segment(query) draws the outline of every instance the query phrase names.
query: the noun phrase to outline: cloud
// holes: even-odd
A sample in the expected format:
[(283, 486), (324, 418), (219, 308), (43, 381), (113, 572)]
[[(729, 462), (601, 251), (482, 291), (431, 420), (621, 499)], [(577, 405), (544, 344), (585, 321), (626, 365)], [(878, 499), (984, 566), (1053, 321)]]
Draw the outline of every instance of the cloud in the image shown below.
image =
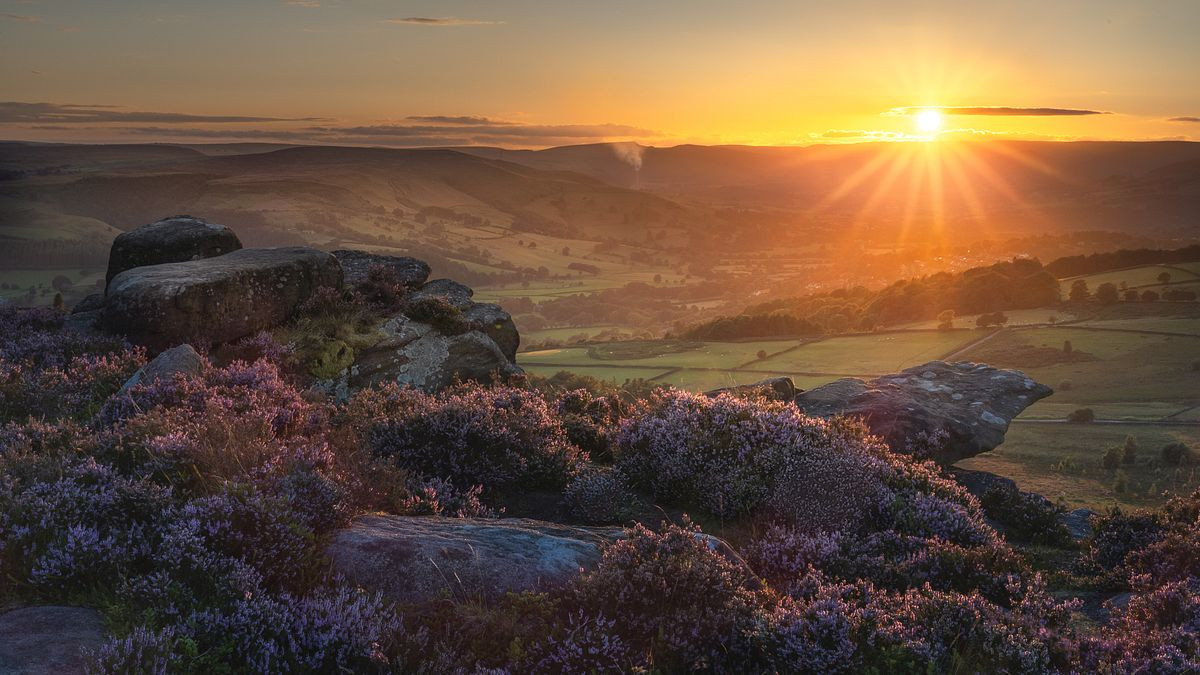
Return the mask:
[(927, 110), (935, 110), (947, 115), (1013, 116), (1073, 116), (1102, 115), (1113, 114), (1109, 112), (1081, 109), (1034, 107), (982, 106), (969, 107), (963, 106), (911, 106), (890, 109), (885, 115), (909, 115)]
[(1168, 119), (1168, 121), (1175, 122), (1183, 122), (1200, 123), (1200, 117), (1190, 116), (1181, 116), (1179, 117), (1173, 117)]
[(379, 125), (340, 127), (309, 127), (310, 132), (332, 133), (365, 138), (401, 138), (433, 134), (498, 139), (510, 138), (539, 139), (589, 139), (623, 137), (647, 137), (660, 135), (651, 130), (627, 125), (611, 124), (524, 125), (520, 124), (494, 125), (416, 125), (383, 124)]
[(234, 128), (172, 127), (155, 125), (137, 126), (102, 126), (86, 127), (58, 124), (31, 126), (26, 128), (48, 131), (85, 131), (152, 138), (159, 140), (198, 139), (215, 141), (224, 140), (251, 140), (334, 145), (371, 145), (397, 147), (418, 147), (499, 145), (509, 147), (539, 147), (662, 136), (655, 132), (637, 127), (615, 124), (526, 125), (506, 122), (491, 124), (391, 124), (348, 126), (325, 125), (296, 128)]
[(0, 13), (0, 18), (15, 21), (30, 23), (35, 23), (40, 21), (40, 18), (36, 16), (14, 14), (12, 13)]
[(426, 116), (409, 116), (405, 118), (410, 121), (436, 124), (459, 125), (477, 125), (500, 126), (508, 126), (515, 123), (509, 122), (501, 121), (479, 116), (457, 116), (430, 115)]
[(0, 102), (0, 124), (43, 123), (152, 123), (161, 124), (184, 123), (253, 123), (276, 122), (310, 122), (327, 121), (323, 118), (288, 118), (224, 115), (198, 115), (169, 112), (122, 111), (113, 106), (17, 102)]
[(431, 26), (455, 26), (478, 25), (494, 25), (503, 24), (503, 21), (467, 19), (452, 17), (406, 17), (404, 18), (396, 18), (386, 19), (385, 23), (408, 25)]

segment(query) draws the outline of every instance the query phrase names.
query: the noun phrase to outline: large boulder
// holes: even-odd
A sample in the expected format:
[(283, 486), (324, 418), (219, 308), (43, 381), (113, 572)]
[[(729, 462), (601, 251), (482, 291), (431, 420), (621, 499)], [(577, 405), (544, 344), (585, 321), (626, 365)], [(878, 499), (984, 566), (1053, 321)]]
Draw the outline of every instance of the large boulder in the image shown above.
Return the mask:
[(263, 249), (242, 249), (216, 258), (139, 267), (119, 273), (109, 284), (101, 325), (106, 329), (126, 336), (133, 342), (159, 349), (194, 340), (216, 343), (238, 339), (284, 322), (317, 290), (324, 287), (339, 288), (342, 283), (342, 271), (336, 259), (329, 254), (305, 246)]
[(485, 334), (495, 342), (509, 361), (515, 363), (520, 341), (519, 333), (509, 313), (496, 304), (486, 303), (471, 303), (461, 314), (471, 328), (479, 331)]
[(1002, 442), (1010, 421), (1031, 404), (1053, 393), (1051, 389), (1014, 370), (1002, 370), (984, 364), (933, 362), (871, 380), (845, 378), (797, 395), (794, 403), (808, 414), (823, 417), (842, 415), (862, 418), (872, 432), (884, 438), (895, 451), (903, 452), (923, 434), (946, 433), (945, 442), (932, 450), (934, 459), (944, 466), (995, 448)]
[(114, 239), (110, 252), (106, 277), (106, 284), (122, 272), (136, 267), (202, 259), (220, 256), (242, 248), (242, 244), (234, 232), (225, 226), (189, 216), (176, 216), (141, 226), (118, 236)]
[(411, 288), (418, 288), (427, 281), (431, 271), (429, 265), (423, 261), (408, 257), (383, 255), (356, 250), (336, 250), (331, 253), (341, 264), (346, 285), (353, 286), (366, 280), (371, 267), (380, 266), (391, 269), (404, 286)]
[(0, 614), (0, 675), (70, 675), (84, 672), (84, 650), (96, 650), (105, 640), (102, 617), (97, 611), (85, 608), (61, 606), (35, 606), (13, 610)]
[(566, 583), (582, 569), (593, 567), (600, 559), (600, 545), (621, 538), (621, 528), (576, 527), (528, 519), (468, 519), (382, 515), (370, 515), (357, 518), (350, 526), (335, 533), (326, 551), (336, 570), (351, 582), (381, 592), (399, 602), (419, 603), (445, 595), (457, 598), (494, 597), (509, 591), (542, 590)]
[(332, 381), (324, 383), (323, 387), (343, 399), (360, 389), (388, 382), (432, 392), (443, 389), (456, 381), (490, 381), (494, 375), (504, 378), (520, 375), (524, 372), (512, 363), (491, 337), (475, 329), (452, 335), (443, 334), (429, 324), (414, 321), (402, 315), (397, 315), (384, 322), (379, 329), (381, 339), (374, 345), (357, 350), (354, 363)]
[(424, 298), (435, 297), (444, 300), (449, 304), (461, 310), (466, 310), (473, 304), (472, 297), (474, 292), (470, 287), (449, 279), (436, 279), (423, 285), (407, 298), (411, 302), (415, 302)]

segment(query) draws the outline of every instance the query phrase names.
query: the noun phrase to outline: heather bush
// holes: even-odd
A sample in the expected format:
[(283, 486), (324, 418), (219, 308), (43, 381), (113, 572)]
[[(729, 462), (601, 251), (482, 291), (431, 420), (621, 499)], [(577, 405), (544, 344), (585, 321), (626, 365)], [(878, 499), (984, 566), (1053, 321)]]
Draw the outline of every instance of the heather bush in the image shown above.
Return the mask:
[(1126, 515), (1117, 508), (1105, 516), (1096, 516), (1092, 518), (1093, 534), (1087, 550), (1078, 565), (1080, 571), (1103, 574), (1119, 570), (1130, 552), (1141, 549), (1161, 539), (1164, 534), (1163, 522), (1157, 514), (1142, 514)]
[(445, 335), (456, 335), (465, 332), (468, 328), (467, 322), (462, 316), (460, 310), (443, 298), (432, 296), (427, 296), (406, 302), (404, 308), (404, 314), (414, 321), (430, 324), (439, 332)]
[(384, 314), (393, 314), (401, 309), (407, 292), (407, 288), (397, 272), (393, 267), (382, 265), (372, 265), (368, 270), (366, 277), (355, 285), (353, 291), (359, 301), (377, 312)]
[(392, 459), (399, 466), (429, 476), (444, 477), (457, 485), (481, 485), (490, 490), (521, 486), (560, 488), (575, 474), (586, 455), (570, 444), (562, 428), (541, 397), (530, 391), (508, 387), (487, 388), (476, 386), (465, 386), (456, 390), (430, 395), (415, 391), (405, 392), (406, 406), (396, 406), (392, 414), (371, 426), (368, 432), (368, 443), (376, 455)]
[(590, 615), (603, 615), (615, 622), (615, 633), (640, 653), (649, 653), (656, 670), (715, 668), (731, 655), (741, 632), (749, 627), (766, 598), (757, 590), (748, 569), (714, 551), (696, 528), (687, 523), (682, 526), (667, 525), (657, 534), (638, 524), (628, 531), (628, 537), (606, 547), (596, 568), (578, 577), (570, 590), (570, 602)]
[[(694, 504), (718, 516), (740, 516), (766, 507), (781, 518), (823, 526), (866, 519), (891, 498), (884, 479), (891, 469), (883, 457), (888, 451), (851, 426), (808, 417), (788, 404), (750, 401), (723, 395), (714, 398), (672, 390), (652, 397), (646, 407), (621, 424), (616, 436), (618, 467), (638, 486), (669, 502)], [(825, 523), (833, 514), (839, 523)]]
[(401, 504), (401, 511), (409, 515), (429, 515), (465, 518), (474, 517), (492, 518), (499, 515), (496, 510), (484, 504), (480, 498), (483, 490), (482, 486), (477, 485), (465, 490), (460, 490), (447, 480), (435, 478), (416, 478), (409, 481), (406, 487), (408, 495)]
[(120, 576), (143, 568), (149, 555), (160, 514), (169, 505), (170, 490), (144, 480), (125, 478), (91, 458), (61, 467), (62, 474), (59, 478), (19, 485), (10, 477), (0, 495), (0, 553), (3, 557), (5, 576), (30, 586), (47, 597), (62, 599), (113, 583)]
[(527, 656), (522, 669), (528, 672), (549, 675), (564, 673), (615, 674), (630, 672), (639, 659), (630, 644), (620, 637), (616, 622), (601, 615), (587, 615), (581, 610), (568, 616), (558, 635), (552, 636), (534, 645), (532, 653)]
[(619, 471), (603, 468), (594, 468), (580, 473), (564, 490), (563, 499), (565, 510), (573, 520), (591, 524), (609, 524), (626, 522), (632, 515), (637, 498), (629, 489), (625, 478)]
[(612, 461), (611, 440), (611, 433), (621, 418), (624, 407), (616, 396), (598, 396), (585, 389), (577, 389), (561, 393), (554, 403), (554, 409), (562, 424), (570, 441), (588, 454), (593, 462), (608, 463)]
[(1071, 541), (1071, 534), (1059, 520), (1059, 515), (1063, 512), (1062, 508), (1055, 505), (1043, 496), (1010, 489), (996, 487), (987, 491), (979, 502), (988, 518), (1001, 524), (1008, 539), (1015, 541), (1064, 546)]
[(394, 655), (403, 625), (393, 609), (379, 597), (342, 587), (322, 589), (303, 597), (262, 595), (241, 599), (225, 610), (211, 609), (194, 612), (175, 624), (156, 630), (138, 626), (126, 637), (111, 640), (92, 655), (89, 670), (96, 673), (147, 672), (223, 672), (278, 673), (380, 672), (392, 669), (402, 670), (405, 664)]
[(795, 582), (813, 568), (832, 578), (849, 582), (865, 580), (879, 587), (894, 590), (905, 590), (928, 584), (934, 589), (967, 593), (977, 592), (996, 602), (1008, 602), (1007, 589), (1003, 581), (1007, 576), (1028, 574), (1030, 568), (1016, 553), (998, 541), (975, 547), (965, 547), (937, 538), (930, 539), (887, 531), (863, 535), (840, 533), (807, 532), (790, 526), (774, 525), (748, 543), (744, 550), (752, 569), (782, 592), (792, 594)]

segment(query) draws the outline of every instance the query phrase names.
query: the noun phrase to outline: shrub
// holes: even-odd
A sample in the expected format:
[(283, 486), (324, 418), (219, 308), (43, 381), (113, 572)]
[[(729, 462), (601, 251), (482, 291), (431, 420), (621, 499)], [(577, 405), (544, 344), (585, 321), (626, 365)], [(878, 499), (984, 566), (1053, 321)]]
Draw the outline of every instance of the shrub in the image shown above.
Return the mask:
[(1163, 447), (1160, 454), (1164, 463), (1171, 466), (1179, 466), (1191, 463), (1194, 459), (1195, 455), (1187, 444), (1180, 442), (1168, 443)]
[(1080, 569), (1100, 573), (1109, 573), (1121, 567), (1127, 555), (1132, 551), (1146, 547), (1163, 538), (1163, 523), (1158, 516), (1150, 514), (1126, 515), (1117, 508), (1105, 516), (1092, 518), (1094, 534), (1089, 543), (1089, 547), (1079, 564)]
[(652, 397), (645, 410), (622, 423), (616, 437), (618, 467), (638, 486), (665, 500), (693, 504), (720, 516), (742, 515), (765, 508), (788, 520), (813, 523), (815, 527), (861, 521), (892, 499), (885, 483), (893, 468), (883, 459), (888, 451), (857, 428), (804, 416), (793, 405), (750, 401), (723, 395), (714, 398), (672, 390)]
[(366, 277), (354, 287), (354, 292), (359, 300), (376, 311), (385, 314), (393, 314), (402, 307), (407, 292), (407, 288), (393, 267), (382, 265), (373, 265), (368, 269)]
[(432, 296), (426, 296), (407, 302), (404, 307), (404, 314), (415, 321), (430, 324), (443, 335), (456, 335), (467, 331), (468, 326), (459, 309), (443, 298)]
[(570, 589), (570, 600), (587, 613), (612, 618), (616, 634), (641, 653), (650, 653), (657, 668), (666, 670), (712, 666), (733, 646), (740, 631), (750, 626), (755, 611), (764, 601), (753, 589), (748, 570), (713, 551), (697, 529), (686, 522), (683, 526), (665, 525), (661, 533), (655, 533), (638, 524), (627, 532), (628, 537), (605, 547), (597, 567), (577, 578)]
[(1101, 460), (1102, 467), (1107, 470), (1114, 470), (1120, 467), (1124, 453), (1123, 448), (1114, 446), (1105, 450)]
[(515, 486), (561, 488), (576, 471), (586, 455), (569, 443), (563, 430), (541, 397), (530, 391), (508, 387), (488, 388), (468, 386), (433, 396), (414, 391), (404, 393), (407, 406), (369, 428), (369, 443), (375, 455), (392, 459), (401, 467), (430, 476), (441, 476), (459, 485), (483, 485), (487, 489), (502, 489)]
[(1043, 544), (1065, 546), (1071, 541), (1071, 535), (1064, 525), (1057, 519), (1063, 510), (1041, 495), (996, 487), (989, 490), (982, 497), (981, 504), (988, 517), (1004, 526), (1005, 536), (1011, 540)]
[(154, 631), (142, 626), (134, 629), (128, 637), (112, 639), (91, 655), (89, 666), (93, 672), (231, 672), (280, 673), (382, 672), (390, 666), (400, 668), (405, 665), (389, 656), (403, 626), (396, 613), (378, 596), (344, 588), (319, 590), (307, 596), (259, 596), (240, 600), (227, 610), (204, 610), (189, 615), (185, 621)]
[(1095, 414), (1093, 410), (1089, 408), (1080, 408), (1068, 414), (1067, 420), (1072, 423), (1092, 423), (1095, 419)]
[(633, 508), (636, 498), (630, 491), (623, 476), (616, 470), (596, 468), (579, 474), (565, 489), (563, 499), (566, 512), (572, 519), (591, 524), (606, 524), (621, 523), (628, 520), (633, 514)]

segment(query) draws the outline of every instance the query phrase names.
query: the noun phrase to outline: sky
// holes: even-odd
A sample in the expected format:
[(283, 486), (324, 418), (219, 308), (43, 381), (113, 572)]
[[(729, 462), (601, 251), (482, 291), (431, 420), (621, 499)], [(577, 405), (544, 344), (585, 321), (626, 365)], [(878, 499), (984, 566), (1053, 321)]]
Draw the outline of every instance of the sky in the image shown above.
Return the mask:
[(404, 0), (0, 0), (0, 139), (115, 142), (282, 142), (404, 146), (483, 145), (530, 148), (614, 140), (662, 146), (682, 143), (783, 145), (946, 138), (1200, 140), (1200, 0), (817, 1), (599, 0), (516, 1)]

